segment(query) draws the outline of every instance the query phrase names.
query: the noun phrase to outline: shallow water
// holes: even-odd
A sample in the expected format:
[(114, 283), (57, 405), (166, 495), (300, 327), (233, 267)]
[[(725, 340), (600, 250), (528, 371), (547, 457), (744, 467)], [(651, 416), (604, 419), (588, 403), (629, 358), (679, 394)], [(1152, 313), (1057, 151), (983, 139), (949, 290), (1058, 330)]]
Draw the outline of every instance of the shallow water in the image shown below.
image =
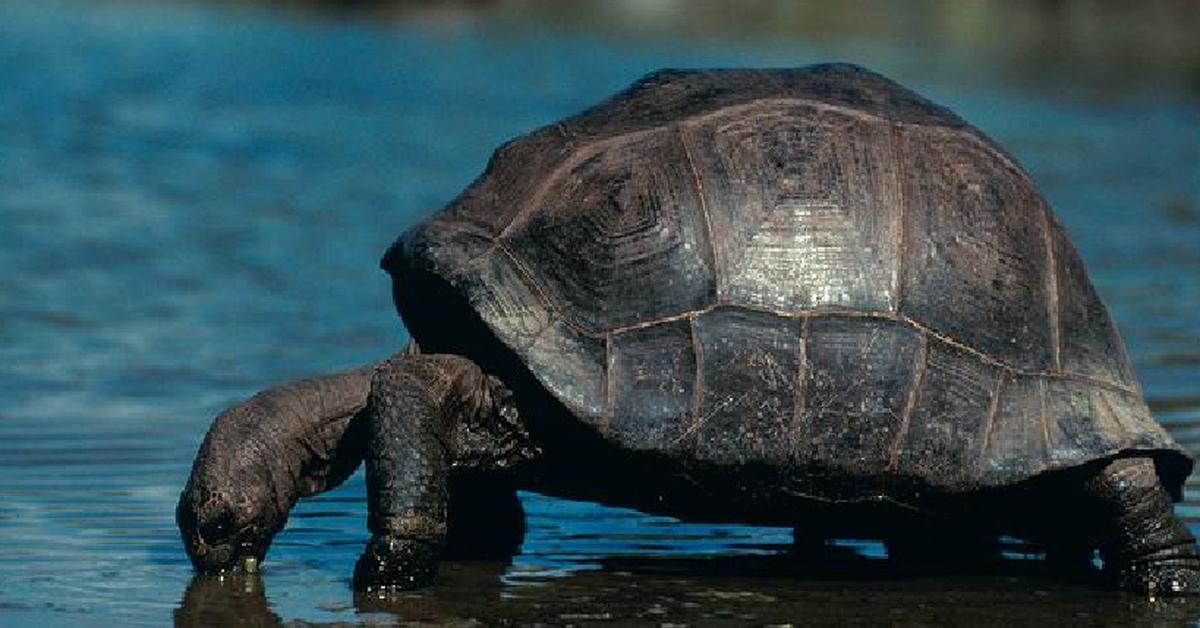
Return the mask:
[[(0, 623), (61, 625), (400, 620), (440, 623), (834, 623), (964, 623), (1187, 624), (1200, 616), (1195, 603), (1163, 605), (1046, 579), (1016, 544), (1002, 572), (982, 575), (902, 577), (889, 567), (878, 544), (847, 542), (808, 563), (783, 554), (791, 535), (781, 529), (683, 524), (634, 512), (522, 494), (531, 530), (514, 564), (449, 563), (440, 587), (389, 601), (354, 599), (348, 577), (365, 537), (362, 477), (299, 506), (258, 577), (194, 580), (173, 521), (174, 504), (206, 425), (219, 409), (275, 381), (357, 365), (387, 355), (405, 342), (376, 260), (395, 234), (447, 201), (481, 169), (492, 147), (508, 137), (575, 111), (660, 66), (799, 64), (843, 57), (876, 66), (949, 105), (1007, 146), (1032, 172), (1070, 230), (1121, 328), (1155, 414), (1188, 446), (1200, 444), (1200, 104), (1185, 93), (1144, 89), (1099, 101), (1058, 80), (989, 83), (966, 57), (939, 64), (928, 47), (853, 41), (829, 43), (614, 39), (542, 32), (544, 24), (499, 26), (440, 14), (372, 21), (194, 5), (0, 3), (0, 397)], [(1200, 507), (1190, 500), (1179, 508), (1200, 533)]]

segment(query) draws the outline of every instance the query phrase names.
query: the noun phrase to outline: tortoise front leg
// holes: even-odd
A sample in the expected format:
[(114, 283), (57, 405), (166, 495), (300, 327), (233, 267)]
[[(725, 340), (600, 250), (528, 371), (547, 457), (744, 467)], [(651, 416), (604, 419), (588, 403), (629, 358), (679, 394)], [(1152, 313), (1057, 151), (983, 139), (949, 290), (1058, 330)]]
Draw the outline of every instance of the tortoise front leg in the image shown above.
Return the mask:
[(1152, 460), (1144, 458), (1130, 458), (1113, 461), (1087, 482), (1086, 489), (1090, 495), (1098, 500), (1101, 511), (1101, 550), (1106, 570), (1116, 575), (1119, 585), (1125, 589), (1156, 595), (1200, 595), (1200, 556), (1197, 552), (1196, 541), (1183, 522), (1174, 516), (1171, 498), (1160, 482)]
[(368, 526), (373, 535), (355, 567), (355, 586), (359, 589), (410, 589), (428, 585), (435, 576), (447, 533), (451, 470), (498, 471), (534, 454), (505, 389), (495, 378), (486, 377), (474, 363), (460, 356), (411, 354), (386, 361), (376, 369), (366, 412)]
[(355, 568), (355, 586), (360, 589), (383, 585), (413, 588), (428, 584), (434, 578), (446, 531), (448, 492), (449, 456), (444, 444), (447, 422), (442, 410), (449, 374), (435, 362), (420, 356), (408, 359), (384, 362), (373, 378), (366, 419), (367, 440), (366, 477), (368, 496), (368, 528), (373, 534)]

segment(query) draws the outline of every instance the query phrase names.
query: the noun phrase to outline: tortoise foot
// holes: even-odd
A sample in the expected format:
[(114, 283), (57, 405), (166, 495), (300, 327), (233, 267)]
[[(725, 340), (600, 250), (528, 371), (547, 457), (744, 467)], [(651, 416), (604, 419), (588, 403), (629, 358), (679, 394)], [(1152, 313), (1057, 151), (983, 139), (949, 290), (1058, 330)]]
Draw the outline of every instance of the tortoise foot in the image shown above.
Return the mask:
[(438, 542), (402, 538), (377, 534), (370, 540), (356, 564), (354, 576), (354, 588), (361, 591), (410, 590), (429, 586), (436, 578), (441, 546)]
[(1156, 597), (1200, 595), (1200, 552), (1195, 539), (1183, 521), (1175, 516), (1171, 497), (1161, 484), (1153, 461), (1144, 457), (1114, 460), (1089, 481), (1088, 489), (1100, 504), (1102, 520), (1107, 524), (1101, 548), (1108, 570), (1117, 576), (1118, 583), (1122, 588)]
[(1200, 596), (1200, 569), (1195, 565), (1156, 565), (1150, 567), (1130, 568), (1121, 575), (1121, 584), (1124, 589), (1135, 592), (1145, 594), (1152, 598), (1182, 596)]

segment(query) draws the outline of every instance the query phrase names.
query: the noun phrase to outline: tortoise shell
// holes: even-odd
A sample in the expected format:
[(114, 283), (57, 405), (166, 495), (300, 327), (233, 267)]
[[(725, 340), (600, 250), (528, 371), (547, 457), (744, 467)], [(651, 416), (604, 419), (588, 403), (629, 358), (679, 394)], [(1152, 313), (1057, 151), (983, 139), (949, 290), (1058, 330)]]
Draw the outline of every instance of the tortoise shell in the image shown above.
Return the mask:
[(497, 149), (483, 175), (445, 209), (403, 235), (382, 260), (395, 282), (402, 313), (429, 306), (408, 278), (431, 275), (465, 300), (491, 331), (571, 413), (619, 447), (720, 464), (756, 463), (822, 469), (825, 473), (906, 478), (952, 492), (1013, 484), (1042, 473), (1138, 452), (1154, 456), (1167, 487), (1177, 495), (1192, 461), (1153, 418), (1144, 402), (1120, 338), (1063, 228), (1026, 173), (988, 138), (948, 110), (869, 70), (842, 64), (783, 70), (662, 71), (650, 75), (599, 106), (516, 139)]

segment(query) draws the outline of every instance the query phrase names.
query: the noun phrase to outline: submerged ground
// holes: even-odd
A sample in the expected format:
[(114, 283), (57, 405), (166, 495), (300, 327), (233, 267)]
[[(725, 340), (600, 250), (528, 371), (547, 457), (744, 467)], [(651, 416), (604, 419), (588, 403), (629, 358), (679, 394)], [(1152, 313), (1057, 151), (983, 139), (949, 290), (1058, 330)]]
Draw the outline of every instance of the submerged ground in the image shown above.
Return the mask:
[[(780, 554), (791, 540), (787, 530), (686, 524), (630, 512), (524, 494), (531, 531), (514, 564), (448, 563), (440, 587), (387, 602), (353, 598), (348, 577), (365, 537), (362, 478), (299, 507), (257, 579), (194, 580), (173, 524), (173, 508), (196, 448), (214, 412), (269, 383), (382, 358), (405, 342), (376, 259), (395, 235), (448, 200), (479, 171), (496, 143), (581, 108), (660, 66), (796, 65), (831, 59), (855, 60), (884, 71), (949, 105), (1011, 149), (1040, 183), (1072, 234), (1122, 330), (1155, 415), (1187, 445), (1200, 445), (1200, 95), (1149, 56), (1106, 73), (1077, 60), (1029, 54), (1013, 60), (954, 43), (859, 33), (813, 41), (805, 33), (718, 37), (705, 28), (622, 31), (618, 19), (599, 34), (550, 10), (496, 22), (460, 9), (349, 17), (224, 5), (60, 2), (0, 4), (0, 548), (0, 625), (179, 624), (390, 621), (584, 624), (899, 623), (1188, 624), (1200, 617), (1200, 603), (1163, 604), (1046, 580), (1020, 544), (1009, 544), (1010, 565), (999, 575), (895, 577), (876, 544), (847, 542), (809, 565)], [(1188, 501), (1179, 508), (1200, 532), (1200, 508)]]

